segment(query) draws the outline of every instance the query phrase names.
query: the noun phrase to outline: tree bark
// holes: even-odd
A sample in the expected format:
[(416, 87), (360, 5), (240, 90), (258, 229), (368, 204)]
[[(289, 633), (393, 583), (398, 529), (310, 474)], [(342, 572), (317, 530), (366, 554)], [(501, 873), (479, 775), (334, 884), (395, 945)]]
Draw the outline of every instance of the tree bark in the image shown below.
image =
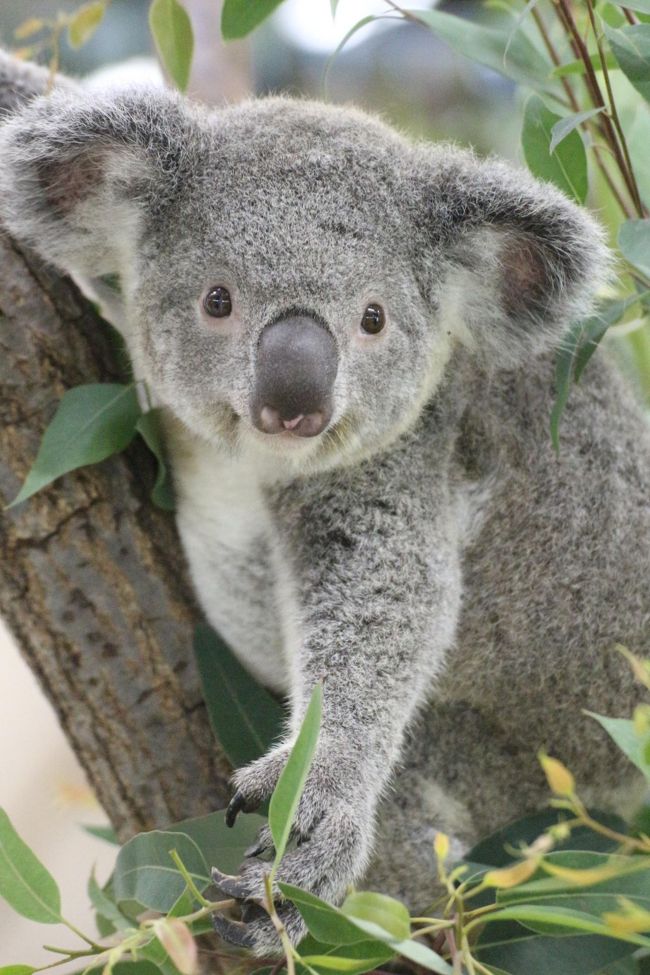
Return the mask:
[[(213, 743), (191, 650), (192, 628), (198, 615), (172, 516), (155, 509), (149, 499), (154, 463), (140, 442), (120, 456), (67, 476), (0, 518), (0, 610), (51, 703), (121, 841), (136, 832), (205, 813), (225, 805), (229, 767)], [(122, 379), (111, 332), (76, 287), (0, 234), (0, 499), (6, 505), (16, 494), (36, 454), (41, 437), (64, 390), (81, 383)]]

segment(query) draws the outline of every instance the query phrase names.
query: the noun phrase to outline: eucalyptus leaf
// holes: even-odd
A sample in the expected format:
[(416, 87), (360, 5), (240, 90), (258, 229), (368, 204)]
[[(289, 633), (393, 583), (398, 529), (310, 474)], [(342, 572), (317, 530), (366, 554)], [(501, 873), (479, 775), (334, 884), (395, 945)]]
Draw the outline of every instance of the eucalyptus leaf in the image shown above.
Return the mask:
[(108, 825), (105, 826), (84, 824), (82, 827), (86, 833), (113, 845), (119, 845), (119, 841), (116, 833), (112, 826)]
[(80, 7), (73, 15), (67, 27), (68, 39), (71, 47), (77, 49), (84, 45), (93, 35), (103, 20), (106, 10), (106, 3), (102, 0), (93, 0), (93, 2), (87, 3)]
[(184, 820), (169, 827), (167, 832), (179, 832), (184, 834), (194, 842), (208, 865), (217, 865), (226, 873), (236, 873), (245, 857), (245, 851), (252, 845), (265, 821), (263, 817), (255, 814), (249, 814), (244, 817), (239, 817), (232, 828), (226, 827), (224, 810), (199, 817)]
[(603, 922), (584, 912), (560, 907), (553, 907), (539, 903), (529, 904), (525, 903), (507, 907), (491, 913), (487, 913), (482, 917), (486, 925), (507, 920), (512, 920), (524, 925), (534, 931), (545, 933), (559, 929), (572, 933), (587, 933), (610, 937), (646, 948), (650, 948), (650, 938), (632, 932), (614, 931)]
[(94, 868), (89, 879), (87, 891), (91, 902), (97, 914), (110, 922), (114, 929), (125, 929), (131, 927), (131, 921), (124, 916), (115, 903), (99, 885), (96, 880), (94, 870)]
[(80, 467), (100, 462), (115, 453), (122, 451), (130, 442), (135, 434), (136, 425), (141, 412), (134, 385), (110, 384), (87, 384), (70, 389), (63, 396), (52, 420), (45, 431), (37, 456), (21, 490), (9, 507), (20, 503), (62, 475)]
[(54, 924), (62, 922), (59, 889), (54, 879), (15, 830), (5, 811), (0, 808), (0, 896), (4, 898), (17, 913), (31, 920), (46, 924)]
[(295, 815), (317, 745), (320, 726), (322, 699), (322, 687), (319, 683), (314, 689), (297, 738), (271, 798), (269, 810), (269, 824), (276, 851), (274, 870), (284, 854)]
[(367, 936), (350, 920), (341, 911), (307, 891), (286, 883), (278, 882), (278, 886), (284, 896), (290, 900), (298, 909), (305, 922), (310, 933), (319, 941), (334, 945), (348, 945), (367, 940)]
[(32, 975), (36, 970), (34, 967), (20, 964), (15, 964), (11, 965), (0, 967), (0, 975)]
[(611, 718), (591, 712), (586, 712), (601, 724), (623, 753), (650, 779), (650, 766), (646, 760), (645, 753), (645, 748), (648, 742), (648, 735), (642, 736), (638, 735), (631, 720)]
[(569, 116), (561, 118), (553, 126), (551, 132), (551, 138), (549, 146), (549, 153), (553, 153), (559, 144), (572, 132), (579, 127), (582, 123), (604, 111), (602, 106), (573, 114)]
[(508, 77), (523, 85), (539, 90), (554, 91), (554, 86), (551, 78), (552, 64), (532, 43), (525, 34), (519, 32), (511, 38), (509, 31), (482, 25), (470, 20), (437, 10), (412, 9), (407, 11), (409, 15), (422, 21), (441, 39), (459, 53)]
[(410, 918), (408, 910), (403, 903), (380, 893), (368, 892), (352, 892), (345, 900), (341, 908), (342, 912), (355, 922), (359, 920), (371, 921), (378, 924), (393, 938), (400, 941), (410, 937)]
[(650, 219), (627, 220), (621, 225), (618, 243), (624, 257), (650, 279)]
[(571, 379), (579, 380), (587, 364), (610, 326), (619, 321), (630, 307), (644, 300), (649, 291), (630, 295), (625, 298), (611, 300), (603, 303), (594, 315), (580, 322), (574, 323), (564, 337), (562, 346), (556, 358), (555, 379), (556, 397), (551, 415), (551, 438), (556, 451), (559, 452), (559, 423), (569, 398)]
[(225, 0), (222, 10), (221, 21), (221, 32), (224, 40), (231, 40), (243, 38), (263, 22), (284, 0)]
[(211, 882), (209, 869), (203, 856), (195, 842), (185, 833), (154, 830), (149, 832), (138, 834), (125, 844), (118, 854), (113, 879), (114, 896), (117, 903), (135, 901), (147, 908), (166, 914), (174, 905), (185, 889), (185, 881), (171, 858), (171, 851), (175, 849), (199, 890), (204, 891)]
[(646, 100), (650, 101), (650, 24), (641, 24), (619, 28), (614, 28), (603, 22), (603, 27), (608, 40), (620, 67), (631, 83), (643, 96)]
[(186, 10), (178, 0), (152, 0), (149, 12), (149, 25), (163, 66), (179, 90), (184, 92), (188, 85), (194, 48), (194, 40), (191, 22)]
[(555, 150), (551, 151), (554, 127), (563, 120), (549, 109), (538, 95), (532, 95), (525, 105), (522, 146), (527, 165), (533, 174), (539, 178), (553, 183), (578, 202), (584, 202), (588, 189), (587, 161), (584, 145), (580, 136), (576, 129), (567, 133)]
[(166, 456), (160, 418), (160, 410), (152, 409), (141, 415), (136, 423), (136, 429), (156, 458), (158, 473), (150, 495), (153, 503), (162, 510), (175, 511), (175, 500), (173, 486), (166, 462)]
[[(333, 970), (341, 972), (345, 971), (352, 975), (361, 975), (393, 959), (395, 954), (391, 948), (384, 943), (377, 941), (363, 941), (347, 945), (338, 945), (334, 946), (319, 942), (310, 935), (303, 940), (299, 946), (300, 955), (305, 959), (309, 966), (321, 975), (326, 975)], [(344, 963), (336, 966), (333, 961)]]
[(217, 740), (232, 764), (237, 767), (247, 764), (265, 754), (282, 733), (285, 717), (284, 709), (250, 674), (240, 663), (217, 633), (206, 624), (198, 624), (194, 636), (194, 650), (211, 727)]
[(641, 12), (650, 15), (650, 0), (608, 0), (617, 6)]
[(606, 966), (628, 956), (635, 950), (634, 946), (611, 938), (589, 935), (581, 935), (556, 938), (534, 934), (519, 925), (493, 925), (487, 926), (479, 941), (478, 957), (481, 962), (515, 975), (575, 975), (600, 975)]

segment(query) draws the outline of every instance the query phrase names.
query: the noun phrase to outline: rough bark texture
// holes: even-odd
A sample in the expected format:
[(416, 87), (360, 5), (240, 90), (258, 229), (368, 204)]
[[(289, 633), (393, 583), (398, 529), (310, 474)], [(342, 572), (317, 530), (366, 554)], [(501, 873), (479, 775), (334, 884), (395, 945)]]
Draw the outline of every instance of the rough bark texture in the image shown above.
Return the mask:
[[(148, 498), (154, 463), (140, 443), (121, 456), (67, 476), (0, 518), (0, 610), (53, 706), (106, 811), (122, 840), (137, 830), (163, 825), (224, 806), (229, 768), (215, 748), (206, 717), (191, 650), (192, 626), (198, 616), (172, 517), (155, 509)], [(5, 505), (15, 496), (35, 456), (43, 432), (64, 390), (84, 382), (120, 380), (120, 368), (108, 329), (73, 285), (18, 249), (6, 236), (0, 236), (0, 499)]]

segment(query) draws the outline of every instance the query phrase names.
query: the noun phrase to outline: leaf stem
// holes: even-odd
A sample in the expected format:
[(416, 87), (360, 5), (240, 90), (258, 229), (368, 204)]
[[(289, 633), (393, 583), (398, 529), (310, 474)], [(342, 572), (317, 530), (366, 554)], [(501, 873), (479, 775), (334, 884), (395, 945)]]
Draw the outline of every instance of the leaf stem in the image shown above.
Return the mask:
[(183, 863), (176, 849), (173, 849), (168, 853), (185, 881), (188, 888), (193, 896), (204, 908), (209, 906), (211, 902), (199, 891), (191, 875)]

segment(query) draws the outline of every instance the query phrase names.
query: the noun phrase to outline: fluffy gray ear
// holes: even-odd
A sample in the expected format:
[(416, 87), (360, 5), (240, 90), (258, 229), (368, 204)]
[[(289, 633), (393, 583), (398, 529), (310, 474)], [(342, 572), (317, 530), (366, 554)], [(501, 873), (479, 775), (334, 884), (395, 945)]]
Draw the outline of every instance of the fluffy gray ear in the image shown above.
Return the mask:
[(591, 312), (595, 291), (608, 277), (609, 258), (602, 231), (585, 209), (570, 202), (558, 189), (502, 162), (477, 160), (471, 153), (448, 148), (429, 151), (426, 162), (425, 223), (428, 241), (425, 273), (430, 293), (438, 305), (442, 324), (487, 363), (510, 367), (559, 344), (569, 325)]
[(192, 121), (173, 95), (162, 92), (133, 92), (110, 96), (79, 92), (57, 91), (36, 99), (0, 127), (0, 220), (15, 238), (32, 246), (42, 257), (65, 270), (92, 277), (121, 271), (132, 255), (143, 205), (154, 202), (156, 212), (169, 203), (181, 179), (180, 168)]

